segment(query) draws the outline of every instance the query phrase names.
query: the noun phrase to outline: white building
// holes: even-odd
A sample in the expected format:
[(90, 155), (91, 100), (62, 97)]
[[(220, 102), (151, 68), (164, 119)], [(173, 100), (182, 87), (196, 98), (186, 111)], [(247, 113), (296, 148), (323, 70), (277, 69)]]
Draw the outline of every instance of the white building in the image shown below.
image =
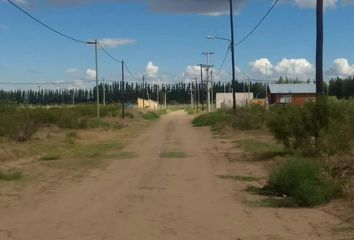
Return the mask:
[[(217, 109), (224, 108), (232, 108), (233, 106), (233, 94), (231, 93), (216, 93), (216, 107)], [(253, 92), (247, 93), (249, 92), (245, 93), (241, 92), (243, 93), (235, 93), (236, 97), (236, 105), (239, 106), (245, 106), (251, 102), (253, 98)]]

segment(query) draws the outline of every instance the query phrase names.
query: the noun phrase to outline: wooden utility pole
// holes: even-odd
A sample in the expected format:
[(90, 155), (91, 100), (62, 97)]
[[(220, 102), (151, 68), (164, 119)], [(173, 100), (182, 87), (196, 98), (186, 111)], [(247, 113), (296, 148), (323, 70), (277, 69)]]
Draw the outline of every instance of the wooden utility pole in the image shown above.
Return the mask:
[(103, 106), (107, 105), (106, 104), (106, 100), (105, 85), (105, 80), (103, 77), (102, 81), (103, 87), (102, 85), (103, 99)]
[(316, 90), (317, 96), (322, 96), (323, 94), (323, 0), (317, 0), (317, 11), (316, 16), (317, 20), (317, 24), (316, 29), (317, 27), (316, 50)]
[(202, 111), (204, 111), (204, 106), (203, 91), (204, 87), (203, 86), (203, 64), (200, 64), (200, 68), (201, 80), (201, 101)]
[(99, 93), (98, 76), (98, 42), (96, 39), (94, 43), (95, 45), (95, 57), (96, 73), (96, 93), (97, 109), (97, 119), (99, 122), (100, 118), (100, 102)]
[(122, 80), (122, 117), (124, 120), (125, 116), (125, 82), (124, 61), (122, 60), (121, 64)]
[(232, 87), (233, 105), (233, 111), (236, 112), (236, 82), (235, 63), (235, 53), (234, 44), (235, 46), (234, 37), (234, 26), (233, 7), (233, 0), (230, 0), (230, 18), (231, 36), (231, 40), (230, 44), (231, 50), (232, 68)]

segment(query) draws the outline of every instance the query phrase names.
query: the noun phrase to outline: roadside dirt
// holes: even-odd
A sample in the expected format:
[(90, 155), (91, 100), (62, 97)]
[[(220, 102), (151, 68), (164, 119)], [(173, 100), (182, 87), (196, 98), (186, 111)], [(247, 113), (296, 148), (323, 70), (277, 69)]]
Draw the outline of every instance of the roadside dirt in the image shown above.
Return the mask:
[[(0, 208), (0, 240), (55, 240), (59, 239), (72, 240), (99, 240), (120, 239), (125, 240), (188, 239), (219, 240), (223, 239), (238, 240), (273, 240), (292, 239), (313, 240), (352, 239), (347, 233), (333, 230), (342, 223), (340, 219), (319, 209), (288, 209), (256, 207), (247, 203), (255, 197), (245, 192), (247, 182), (220, 178), (219, 175), (264, 177), (266, 173), (262, 166), (256, 163), (234, 160), (230, 163), (225, 156), (233, 146), (228, 140), (214, 138), (209, 128), (192, 128), (191, 117), (180, 111), (166, 115), (133, 141), (123, 151), (136, 153), (136, 158), (114, 160), (107, 169), (94, 171), (90, 176), (68, 186), (63, 186), (54, 191), (41, 193), (47, 196), (29, 201), (24, 201), (14, 206)], [(159, 154), (172, 152), (184, 153), (188, 156), (176, 158), (172, 157), (162, 158)]]

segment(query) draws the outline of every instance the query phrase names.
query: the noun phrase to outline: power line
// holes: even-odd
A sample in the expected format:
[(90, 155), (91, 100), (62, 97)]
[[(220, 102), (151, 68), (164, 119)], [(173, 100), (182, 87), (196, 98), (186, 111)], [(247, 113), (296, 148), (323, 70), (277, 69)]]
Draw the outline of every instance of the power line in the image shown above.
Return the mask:
[(135, 74), (132, 73), (124, 61), (125, 70), (126, 69), (133, 79), (138, 80), (136, 81), (140, 81), (141, 80), (137, 78)]
[(22, 8), (12, 1), (10, 0), (6, 0), (16, 8), (26, 15), (33, 19), (33, 20), (37, 22), (43, 26), (61, 36), (73, 41), (84, 44), (90, 44), (90, 42), (80, 40), (76, 38), (72, 37), (57, 30), (51, 27), (47, 24), (45, 23), (33, 16)]
[(229, 46), (226, 52), (225, 56), (221, 65), (216, 75), (217, 77), (219, 75), (222, 70), (227, 58), (230, 51), (231, 46), (229, 44)]
[(121, 63), (123, 62), (119, 60), (110, 54), (99, 42), (97, 42), (99, 46), (104, 52), (104, 53), (108, 56), (113, 60), (119, 63)]
[(270, 13), (274, 8), (278, 2), (280, 0), (276, 0), (276, 2), (275, 0), (271, 7), (268, 11), (262, 18), (248, 34), (243, 38), (234, 45), (237, 46), (239, 45), (248, 39), (256, 30), (263, 22)]

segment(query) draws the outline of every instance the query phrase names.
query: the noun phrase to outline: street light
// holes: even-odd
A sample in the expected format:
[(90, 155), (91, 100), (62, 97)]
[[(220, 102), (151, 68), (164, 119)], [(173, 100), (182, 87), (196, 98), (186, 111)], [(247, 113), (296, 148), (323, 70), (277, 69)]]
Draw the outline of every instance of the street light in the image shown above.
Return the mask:
[(95, 57), (96, 73), (96, 92), (97, 98), (96, 96), (97, 104), (97, 118), (98, 122), (100, 119), (100, 115), (99, 100), (99, 94), (98, 77), (98, 46), (98, 41), (96, 40), (94, 41), (90, 41), (86, 42), (86, 44), (95, 45)]
[(212, 39), (210, 40), (217, 39), (227, 41), (231, 44), (231, 40), (223, 37), (214, 36), (210, 35), (209, 36), (208, 34), (207, 39)]
[(217, 39), (229, 42), (229, 47), (231, 48), (232, 56), (232, 96), (233, 108), (235, 111), (236, 107), (236, 97), (235, 93), (236, 91), (235, 74), (235, 70), (234, 49), (234, 45), (232, 40), (222, 37), (215, 36), (209, 35), (208, 34), (207, 39), (208, 39), (214, 40), (212, 39)]

